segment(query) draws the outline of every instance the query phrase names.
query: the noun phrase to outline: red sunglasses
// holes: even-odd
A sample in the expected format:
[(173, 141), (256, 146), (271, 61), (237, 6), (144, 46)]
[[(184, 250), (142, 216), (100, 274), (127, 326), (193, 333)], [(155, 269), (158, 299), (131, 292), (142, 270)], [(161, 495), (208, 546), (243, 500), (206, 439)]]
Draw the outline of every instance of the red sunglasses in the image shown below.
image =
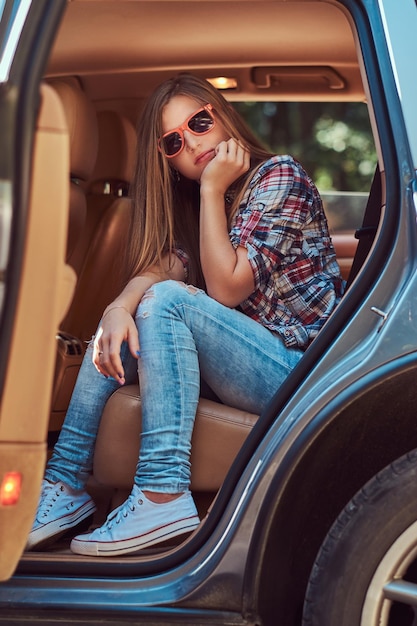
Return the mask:
[(215, 124), (215, 120), (212, 112), (213, 106), (208, 104), (195, 112), (180, 126), (169, 132), (164, 134), (158, 141), (158, 148), (168, 159), (178, 155), (183, 149), (185, 144), (183, 131), (187, 130), (196, 135), (206, 134), (212, 130)]

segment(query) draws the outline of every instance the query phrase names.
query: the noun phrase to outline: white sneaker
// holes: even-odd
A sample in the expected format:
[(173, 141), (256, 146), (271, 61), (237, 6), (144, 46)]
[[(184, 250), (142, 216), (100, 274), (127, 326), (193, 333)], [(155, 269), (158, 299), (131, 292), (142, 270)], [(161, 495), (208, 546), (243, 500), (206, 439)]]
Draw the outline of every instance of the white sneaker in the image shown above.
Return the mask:
[(124, 504), (111, 513), (102, 527), (96, 529), (91, 533), (76, 536), (72, 541), (70, 547), (72, 551), (78, 554), (94, 556), (116, 556), (135, 552), (181, 534), (190, 532), (196, 528), (200, 522), (191, 493), (187, 491), (177, 498), (167, 503), (155, 503), (146, 498), (140, 488), (135, 485), (129, 497)]
[(70, 488), (60, 481), (56, 483), (52, 483), (44, 479), (42, 483), (42, 489), (35, 520), (26, 545), (26, 550), (30, 550), (37, 546), (43, 545), (57, 539), (65, 532), (69, 529), (77, 525), (91, 515), (96, 510), (96, 506), (90, 496), (85, 491), (75, 491)]

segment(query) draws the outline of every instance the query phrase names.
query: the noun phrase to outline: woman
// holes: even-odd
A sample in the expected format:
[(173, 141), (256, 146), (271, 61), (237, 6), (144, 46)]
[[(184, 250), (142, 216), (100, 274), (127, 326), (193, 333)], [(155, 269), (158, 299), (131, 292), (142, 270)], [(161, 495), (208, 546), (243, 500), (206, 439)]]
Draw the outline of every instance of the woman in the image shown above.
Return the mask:
[(130, 553), (197, 528), (199, 520), (190, 490), (190, 442), (200, 390), (200, 376), (225, 404), (259, 414), (298, 362), (339, 301), (343, 287), (319, 194), (301, 166), (290, 156), (273, 156), (261, 146), (226, 100), (207, 82), (185, 73), (162, 84), (148, 101), (138, 129), (138, 159), (133, 189), (134, 215), (129, 246), (128, 279), (123, 292), (105, 309), (98, 330), (84, 359), (62, 431), (46, 470), (37, 516), (27, 545), (30, 549), (50, 541), (89, 516), (96, 507), (84, 488), (91, 472), (95, 440), (105, 402), (118, 386), (136, 381), (139, 374), (142, 402), (142, 431), (140, 455), (133, 489), (127, 501), (110, 515), (102, 527), (73, 539), (70, 548), (78, 554), (109, 556)]

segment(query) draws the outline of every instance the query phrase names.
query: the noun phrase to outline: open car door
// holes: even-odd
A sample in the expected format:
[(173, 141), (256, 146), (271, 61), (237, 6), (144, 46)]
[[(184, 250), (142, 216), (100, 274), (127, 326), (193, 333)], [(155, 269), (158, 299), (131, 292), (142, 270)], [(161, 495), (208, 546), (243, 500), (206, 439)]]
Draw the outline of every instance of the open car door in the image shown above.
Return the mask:
[(11, 576), (24, 548), (36, 508), (45, 463), (47, 426), (56, 350), (56, 329), (69, 303), (75, 282), (75, 274), (64, 262), (67, 231), (69, 180), (68, 134), (62, 106), (54, 91), (40, 83), (46, 60), (66, 4), (65, 0), (0, 0), (0, 134), (1, 140), (0, 163), (0, 581)]

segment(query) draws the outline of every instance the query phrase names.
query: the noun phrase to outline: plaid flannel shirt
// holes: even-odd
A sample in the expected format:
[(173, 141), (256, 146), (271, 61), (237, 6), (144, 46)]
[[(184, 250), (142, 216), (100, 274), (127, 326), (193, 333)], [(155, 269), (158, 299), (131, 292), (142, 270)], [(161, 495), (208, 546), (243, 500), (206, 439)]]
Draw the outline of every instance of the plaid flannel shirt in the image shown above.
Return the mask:
[(242, 246), (246, 248), (255, 279), (255, 291), (239, 306), (242, 311), (272, 331), (279, 334), (287, 347), (294, 347), (304, 350), (316, 336), (340, 300), (344, 286), (329, 233), (327, 222), (319, 194), (314, 184), (299, 163), (290, 156), (275, 156), (264, 163), (254, 174), (235, 217), (229, 235), (234, 247)]

